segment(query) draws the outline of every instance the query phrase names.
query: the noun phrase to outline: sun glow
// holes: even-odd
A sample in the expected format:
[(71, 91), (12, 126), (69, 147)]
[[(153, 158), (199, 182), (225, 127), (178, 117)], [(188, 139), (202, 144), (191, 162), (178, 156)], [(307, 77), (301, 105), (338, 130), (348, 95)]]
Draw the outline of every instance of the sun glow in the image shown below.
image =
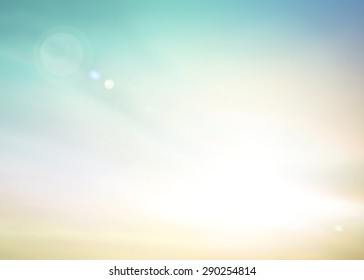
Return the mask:
[[(203, 229), (250, 234), (254, 235), (259, 231), (293, 230), (308, 231), (325, 223), (333, 223), (332, 227), (341, 219), (361, 213), (363, 209), (351, 201), (336, 197), (322, 190), (320, 186), (310, 185), (297, 178), (297, 173), (304, 172), (314, 161), (321, 162), (325, 160), (332, 151), (323, 148), (318, 152), (313, 152), (317, 146), (312, 147), (303, 143), (299, 136), (269, 122), (252, 120), (238, 128), (234, 128), (231, 132), (224, 131), (234, 140), (227, 143), (218, 139), (218, 132), (213, 137), (207, 136), (221, 144), (214, 147), (204, 160), (195, 161), (195, 173), (187, 179), (168, 187), (162, 192), (148, 194), (149, 215), (171, 223)], [(312, 138), (312, 134), (305, 137)]]

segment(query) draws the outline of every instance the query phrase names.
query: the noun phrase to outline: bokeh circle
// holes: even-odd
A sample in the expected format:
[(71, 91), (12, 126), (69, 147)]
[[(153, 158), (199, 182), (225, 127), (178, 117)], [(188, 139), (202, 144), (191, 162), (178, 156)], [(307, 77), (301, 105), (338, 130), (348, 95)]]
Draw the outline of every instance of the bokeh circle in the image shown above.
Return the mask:
[(40, 72), (47, 78), (56, 81), (60, 81), (65, 82), (80, 78), (92, 63), (92, 52), (89, 42), (85, 36), (80, 30), (67, 26), (59, 26), (49, 30), (42, 35), (35, 46), (35, 62)]

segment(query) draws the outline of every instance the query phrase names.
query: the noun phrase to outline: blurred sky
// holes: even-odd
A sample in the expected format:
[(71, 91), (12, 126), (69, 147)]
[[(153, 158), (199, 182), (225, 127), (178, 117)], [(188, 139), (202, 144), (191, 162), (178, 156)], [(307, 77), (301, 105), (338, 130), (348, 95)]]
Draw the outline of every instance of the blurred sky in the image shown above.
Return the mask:
[(288, 259), (364, 259), (364, 1), (239, 1), (235, 0), (135, 1), (2, 1), (0, 5), (0, 259)]

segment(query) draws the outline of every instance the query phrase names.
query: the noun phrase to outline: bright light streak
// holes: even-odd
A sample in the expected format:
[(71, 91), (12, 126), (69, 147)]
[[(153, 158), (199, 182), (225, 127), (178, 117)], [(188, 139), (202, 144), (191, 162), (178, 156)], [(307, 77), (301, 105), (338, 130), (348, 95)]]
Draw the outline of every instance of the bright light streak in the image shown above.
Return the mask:
[(318, 192), (307, 190), (302, 186), (295, 185), (294, 181), (290, 183), (263, 176), (259, 178), (254, 178), (250, 176), (244, 180), (236, 177), (236, 186), (207, 184), (203, 186), (196, 186), (177, 193), (167, 193), (151, 198), (155, 203), (149, 209), (157, 216), (175, 223), (217, 230), (253, 232), (263, 229), (276, 230), (280, 229), (297, 230), (309, 230), (321, 223), (336, 219), (341, 219), (351, 215), (359, 210), (358, 206), (346, 201), (331, 197)]
[[(223, 132), (234, 135), (234, 141), (227, 145), (221, 141), (211, 153), (210, 157), (195, 163), (196, 176), (169, 188), (162, 193), (148, 195), (147, 207), (150, 215), (171, 223), (203, 229), (250, 234), (254, 235), (263, 230), (273, 231), (280, 230), (290, 230), (309, 231), (325, 224), (337, 221), (363, 213), (362, 206), (342, 198), (335, 197), (317, 188), (294, 178), (294, 171), (303, 171), (315, 160), (319, 161), (325, 158), (325, 152), (317, 153), (314, 157), (310, 147), (301, 143), (300, 137), (288, 135), (286, 129), (279, 129), (264, 122), (260, 123), (253, 122), (243, 125), (238, 133), (235, 129)], [(217, 132), (212, 138), (210, 134), (208, 139), (215, 139), (219, 137)]]

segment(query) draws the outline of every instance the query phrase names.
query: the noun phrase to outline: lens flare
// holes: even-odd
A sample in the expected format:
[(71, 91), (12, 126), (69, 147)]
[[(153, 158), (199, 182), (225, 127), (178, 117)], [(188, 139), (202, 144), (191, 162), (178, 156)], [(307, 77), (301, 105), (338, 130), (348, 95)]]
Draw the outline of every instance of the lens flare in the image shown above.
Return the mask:
[(92, 49), (90, 43), (84, 34), (79, 30), (70, 26), (65, 26), (56, 26), (48, 30), (39, 38), (34, 47), (34, 56), (36, 65), (41, 74), (46, 78), (51, 81), (58, 83), (70, 82), (82, 77), (90, 66), (92, 59)]
[(105, 80), (104, 85), (106, 89), (110, 90), (114, 88), (114, 81), (110, 79), (106, 79), (108, 80)]
[(96, 70), (92, 70), (88, 73), (90, 74), (88, 75), (91, 80), (95, 81), (99, 80), (101, 76), (99, 72)]

